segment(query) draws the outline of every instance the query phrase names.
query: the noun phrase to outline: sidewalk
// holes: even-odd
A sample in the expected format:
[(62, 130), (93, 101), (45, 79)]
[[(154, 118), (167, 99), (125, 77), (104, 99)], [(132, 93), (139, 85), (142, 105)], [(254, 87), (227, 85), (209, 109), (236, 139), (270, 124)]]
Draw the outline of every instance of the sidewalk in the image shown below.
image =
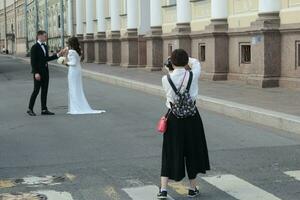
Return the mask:
[[(198, 106), (204, 109), (210, 110), (240, 119), (261, 124), (275, 128), (300, 134), (300, 91), (284, 88), (270, 88), (264, 89), (244, 84), (238, 81), (219, 81), (221, 82), (205, 81), (199, 81), (199, 95)], [(164, 95), (161, 85), (161, 77), (167, 72), (150, 72), (143, 69), (129, 69), (116, 66), (100, 65), (92, 63), (82, 65), (83, 69), (84, 75), (109, 83), (142, 91), (155, 95), (164, 96)], [(64, 67), (54, 62), (51, 64), (60, 67)], [(29, 58), (20, 58), (28, 62)]]
[[(264, 89), (244, 84), (238, 81), (207, 81), (201, 80), (199, 83), (199, 91), (200, 95), (205, 96), (211, 97), (219, 99), (231, 101), (242, 104), (253, 106), (284, 113), (293, 115), (300, 116), (300, 90), (293, 90), (285, 88), (268, 88)], [(142, 82), (158, 86), (161, 86), (161, 78), (167, 72), (150, 72), (143, 69), (127, 69), (119, 67), (113, 66), (102, 65), (94, 64), (84, 64), (83, 68), (86, 70), (119, 77), (130, 80)]]

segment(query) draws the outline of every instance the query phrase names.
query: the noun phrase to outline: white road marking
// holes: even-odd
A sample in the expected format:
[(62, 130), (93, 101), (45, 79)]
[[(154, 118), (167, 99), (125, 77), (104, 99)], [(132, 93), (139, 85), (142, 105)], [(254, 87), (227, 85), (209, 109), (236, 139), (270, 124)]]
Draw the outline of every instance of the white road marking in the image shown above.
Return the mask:
[(9, 193), (4, 194), (0, 194), (0, 199), (3, 200), (40, 200), (41, 198), (41, 196), (45, 196), (47, 200), (73, 200), (72, 196), (70, 193), (66, 192), (61, 192), (50, 190), (45, 190), (43, 191), (38, 191), (26, 193), (19, 193), (7, 194)]
[(46, 190), (42, 191), (37, 191), (33, 193), (38, 194), (45, 195), (47, 198), (47, 200), (73, 200), (72, 195), (70, 193), (66, 192), (61, 192), (50, 190)]
[[(149, 186), (145, 186), (130, 188), (123, 188), (122, 190), (126, 192), (132, 199), (133, 200), (152, 200), (156, 199), (156, 196), (159, 190), (159, 188), (157, 186), (153, 185), (147, 185)], [(169, 198), (170, 200), (174, 200), (173, 198), (169, 196)]]
[(62, 183), (56, 182), (55, 181), (56, 177), (52, 176), (39, 177), (35, 176), (29, 176), (24, 178), (23, 177), (23, 182), (21, 184), (36, 186), (41, 185), (55, 185), (60, 184)]
[(207, 177), (203, 177), (204, 180), (209, 183), (237, 199), (242, 200), (280, 200), (279, 198), (263, 190), (258, 187), (251, 184), (233, 175), (221, 175), (219, 176)]
[(300, 170), (295, 170), (297, 171), (288, 171), (284, 172), (285, 174), (299, 181), (300, 181)]

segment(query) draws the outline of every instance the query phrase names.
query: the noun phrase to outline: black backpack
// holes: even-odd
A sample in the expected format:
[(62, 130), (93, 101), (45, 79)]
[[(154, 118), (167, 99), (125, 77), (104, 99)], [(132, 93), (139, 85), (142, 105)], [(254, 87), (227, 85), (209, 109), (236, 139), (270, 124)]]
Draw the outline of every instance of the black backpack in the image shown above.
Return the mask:
[(189, 92), (190, 90), (191, 85), (193, 78), (193, 74), (191, 70), (187, 86), (184, 92), (182, 93), (180, 93), (180, 91), (182, 86), (182, 84), (178, 90), (175, 85), (171, 79), (170, 75), (167, 76), (168, 80), (168, 81), (176, 95), (176, 98), (174, 99), (174, 103), (171, 103), (171, 112), (178, 118), (185, 118), (193, 116), (197, 113), (197, 109), (195, 103), (195, 102), (191, 97)]

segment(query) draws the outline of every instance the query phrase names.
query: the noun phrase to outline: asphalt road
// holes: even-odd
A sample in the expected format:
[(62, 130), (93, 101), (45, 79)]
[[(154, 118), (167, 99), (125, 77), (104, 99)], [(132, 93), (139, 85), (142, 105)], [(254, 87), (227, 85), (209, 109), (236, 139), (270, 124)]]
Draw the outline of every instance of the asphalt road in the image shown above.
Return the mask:
[[(123, 188), (140, 188), (159, 185), (160, 158), (162, 138), (155, 130), (157, 120), (166, 110), (164, 106), (164, 99), (129, 89), (110, 85), (90, 79), (84, 79), (84, 86), (87, 98), (94, 109), (105, 109), (107, 113), (99, 115), (87, 115), (73, 116), (67, 115), (67, 70), (51, 67), (51, 79), (48, 102), (49, 109), (55, 112), (56, 116), (44, 116), (30, 117), (25, 114), (33, 83), (29, 65), (19, 60), (0, 55), (0, 198), (6, 200), (4, 196), (18, 192), (26, 192), (44, 191), (45, 196), (50, 192), (66, 192), (72, 196), (55, 197), (59, 200), (71, 199), (78, 200), (138, 200), (154, 199), (155, 194), (143, 189), (143, 197), (133, 199), (133, 193)], [(255, 199), (265, 199), (300, 200), (300, 194), (300, 135), (293, 134), (242, 121), (200, 109), (204, 122), (212, 169), (207, 175), (199, 177), (201, 196), (197, 199), (208, 200), (231, 200), (235, 199), (248, 200), (256, 194), (261, 194)], [(171, 183), (170, 195), (174, 199), (178, 200), (187, 199), (184, 195), (186, 181), (178, 184)], [(40, 113), (40, 103), (38, 98), (35, 111)], [(36, 177), (45, 177), (44, 183)], [(44, 176), (58, 176), (53, 179)], [(296, 178), (291, 177), (292, 173)]]

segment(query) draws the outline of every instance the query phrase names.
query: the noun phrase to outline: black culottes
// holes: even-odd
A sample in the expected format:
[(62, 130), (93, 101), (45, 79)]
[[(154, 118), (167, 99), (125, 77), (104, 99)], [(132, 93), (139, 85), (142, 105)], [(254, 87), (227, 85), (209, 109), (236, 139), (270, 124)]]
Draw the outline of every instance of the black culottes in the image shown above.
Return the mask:
[(209, 160), (207, 146), (202, 120), (198, 111), (195, 116), (183, 119), (178, 119), (170, 112), (168, 119), (167, 126), (167, 130), (164, 134), (163, 140), (162, 161), (161, 176), (166, 177), (172, 180), (178, 181), (182, 180), (185, 176), (185, 171), (187, 171), (188, 177), (190, 179), (195, 179), (198, 173), (202, 173), (205, 174), (207, 170), (210, 170)]

